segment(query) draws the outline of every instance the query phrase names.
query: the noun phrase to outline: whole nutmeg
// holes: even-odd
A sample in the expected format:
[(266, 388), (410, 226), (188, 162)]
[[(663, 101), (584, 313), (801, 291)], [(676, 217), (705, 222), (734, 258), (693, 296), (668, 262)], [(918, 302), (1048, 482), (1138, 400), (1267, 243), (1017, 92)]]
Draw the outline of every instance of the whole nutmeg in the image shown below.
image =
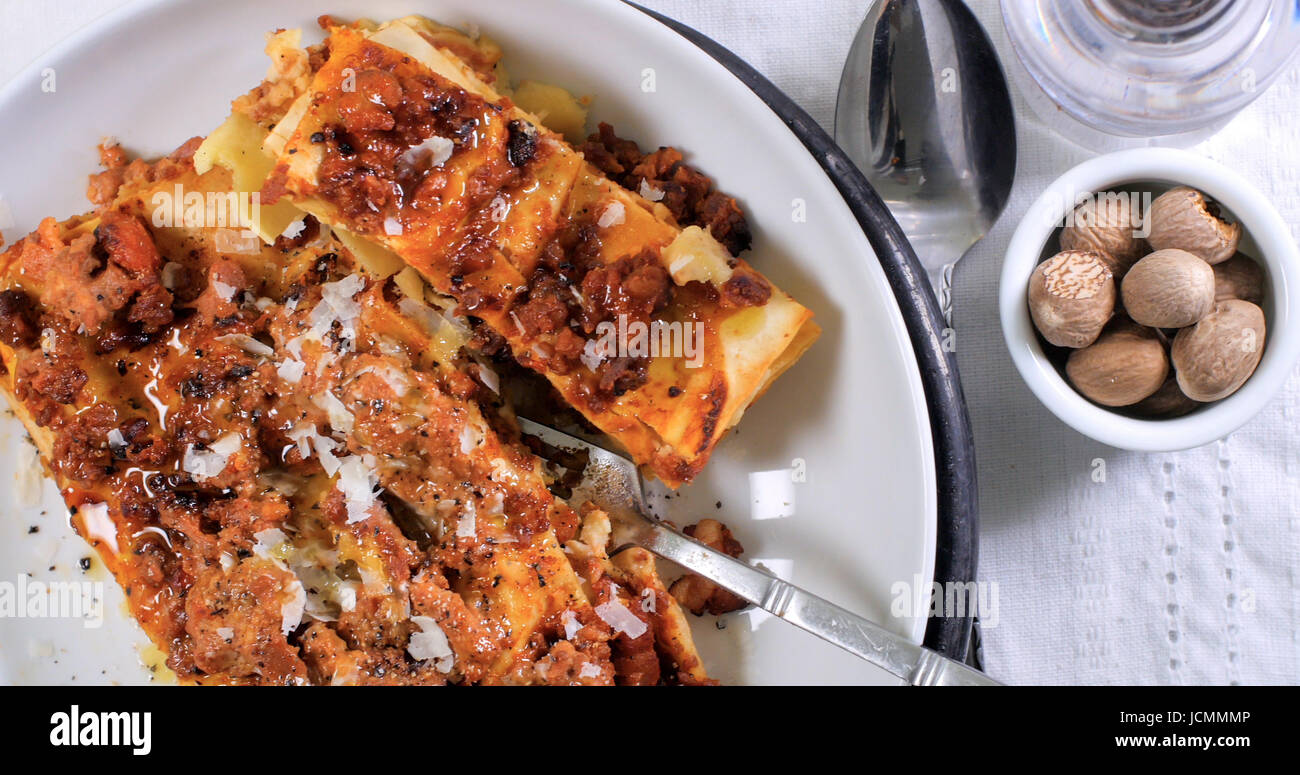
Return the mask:
[(1066, 365), (1066, 372), (1070, 381), (1080, 393), (1098, 404), (1114, 407), (1133, 405), (1153, 394), (1161, 387), (1168, 374), (1169, 366), (1164, 347), (1153, 330), (1120, 318), (1107, 328), (1092, 345), (1071, 353)]
[(1253, 374), (1262, 356), (1266, 334), (1264, 312), (1253, 303), (1237, 299), (1230, 299), (1217, 303), (1212, 311), (1193, 326), (1183, 329), (1175, 338), (1170, 352), (1179, 387), (1186, 396), (1198, 401), (1216, 401), (1233, 393)]
[(1035, 325), (1044, 338), (1053, 345), (1075, 348), (1086, 346), (1095, 340), (1111, 316), (1114, 308), (1116, 293), (1113, 277), (1101, 254), (1093, 251), (1064, 251), (1039, 264), (1031, 275), (1028, 298), (1031, 316)]
[(1264, 292), (1264, 274), (1259, 264), (1249, 257), (1241, 253), (1237, 253), (1229, 260), (1216, 264), (1212, 267), (1215, 278), (1215, 301), (1222, 301), (1232, 298), (1244, 300), (1258, 305), (1262, 303)]
[(1177, 383), (1176, 376), (1171, 373), (1156, 392), (1130, 407), (1133, 413), (1143, 417), (1165, 419), (1170, 419), (1185, 415), (1202, 405), (1183, 394)]
[(1125, 311), (1136, 323), (1159, 328), (1181, 328), (1195, 323), (1210, 311), (1215, 301), (1215, 277), (1212, 267), (1199, 257), (1181, 249), (1163, 249), (1150, 254), (1136, 263), (1125, 276), (1122, 285), (1122, 295)]
[(1155, 199), (1150, 206), (1148, 241), (1153, 250), (1180, 249), (1195, 254), (1212, 265), (1230, 259), (1236, 251), (1242, 229), (1240, 223), (1229, 223), (1221, 218), (1218, 206), (1207, 200), (1200, 192), (1188, 187), (1182, 186), (1170, 190)]
[(1061, 250), (1088, 250), (1102, 253), (1116, 280), (1120, 279), (1143, 254), (1146, 248), (1143, 239), (1137, 235), (1141, 220), (1128, 195), (1111, 192), (1104, 192), (1086, 200), (1073, 211), (1069, 224), (1062, 229), (1059, 239)]

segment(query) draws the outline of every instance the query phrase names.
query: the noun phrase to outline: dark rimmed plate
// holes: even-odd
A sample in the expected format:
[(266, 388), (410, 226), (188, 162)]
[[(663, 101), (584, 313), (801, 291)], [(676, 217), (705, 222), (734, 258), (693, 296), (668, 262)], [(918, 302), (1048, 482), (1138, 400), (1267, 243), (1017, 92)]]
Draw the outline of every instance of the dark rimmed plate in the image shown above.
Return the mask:
[[(816, 157), (847, 202), (871, 243), (895, 293), (918, 360), (930, 413), (938, 488), (938, 527), (934, 579), (941, 584), (967, 584), (975, 580), (978, 558), (978, 497), (973, 435), (953, 355), (942, 347), (945, 324), (925, 273), (900, 227), (865, 177), (828, 134), (811, 116), (754, 68), (716, 41), (681, 23), (640, 6), (635, 6), (685, 37), (729, 69), (773, 109)], [(924, 645), (958, 659), (966, 659), (973, 621), (970, 616), (933, 617), (926, 627)]]

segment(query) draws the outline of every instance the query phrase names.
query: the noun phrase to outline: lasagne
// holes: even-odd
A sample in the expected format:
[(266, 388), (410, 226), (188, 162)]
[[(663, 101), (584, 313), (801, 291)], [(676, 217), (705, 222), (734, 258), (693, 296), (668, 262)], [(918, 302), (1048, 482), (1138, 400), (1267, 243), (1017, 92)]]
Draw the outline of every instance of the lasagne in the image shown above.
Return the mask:
[[(609, 519), (594, 503), (568, 505), (518, 431), (499, 370), (515, 369), (536, 379), (671, 487), (690, 481), (744, 409), (817, 335), (809, 313), (733, 253), (748, 243), (740, 210), (669, 148), (645, 155), (604, 127), (579, 150), (506, 94), (495, 45), (412, 16), (383, 26), (321, 19), (329, 37), (321, 47), (301, 48), (296, 30), (271, 36), (272, 71), (207, 139), (194, 138), (158, 162), (131, 161), (114, 145), (100, 149), (106, 169), (91, 179), (92, 212), (60, 222), (50, 218), (0, 256), (0, 384), (65, 496), (77, 531), (95, 546), (124, 589), (133, 614), (183, 682), (286, 684), (707, 684), (684, 614), (645, 551), (631, 548), (611, 556)], [(601, 333), (635, 324), (654, 331), (700, 330), (701, 346), (624, 352), (625, 341)], [(689, 578), (674, 587), (696, 611), (723, 606), (715, 590)]]

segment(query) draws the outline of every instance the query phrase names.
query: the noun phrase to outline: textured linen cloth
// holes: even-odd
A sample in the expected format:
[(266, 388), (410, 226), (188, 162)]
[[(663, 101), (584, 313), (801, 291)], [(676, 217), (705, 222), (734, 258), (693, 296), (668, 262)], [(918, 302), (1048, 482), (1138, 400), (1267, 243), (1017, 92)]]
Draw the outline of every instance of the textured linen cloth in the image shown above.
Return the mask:
[[(1018, 122), (1018, 168), (1015, 189), (1000, 222), (956, 269), (954, 294), (958, 360), (976, 436), (981, 510), (980, 580), (997, 586), (996, 626), (985, 628), (985, 657), (990, 673), (1010, 683), (1168, 684), (1295, 683), (1300, 679), (1300, 483), (1300, 431), (1297, 427), (1300, 373), (1293, 373), (1285, 388), (1258, 417), (1224, 440), (1191, 451), (1169, 454), (1133, 454), (1096, 443), (1060, 423), (1029, 393), (1009, 359), (998, 322), (997, 293), (1002, 256), (1019, 216), (1056, 176), (1095, 153), (1062, 139), (1038, 120), (1012, 83)], [(840, 71), (856, 29), (870, 4), (864, 0), (640, 0), (644, 5), (699, 29), (749, 61), (830, 130)], [(1239, 170), (1273, 201), (1294, 231), (1300, 222), (1300, 67), (1294, 67), (1224, 129), (1192, 149)], [(58, 40), (119, 4), (122, 0), (0, 0), (0, 81), (6, 80)], [(1009, 70), (1016, 66), (995, 0), (970, 0)]]

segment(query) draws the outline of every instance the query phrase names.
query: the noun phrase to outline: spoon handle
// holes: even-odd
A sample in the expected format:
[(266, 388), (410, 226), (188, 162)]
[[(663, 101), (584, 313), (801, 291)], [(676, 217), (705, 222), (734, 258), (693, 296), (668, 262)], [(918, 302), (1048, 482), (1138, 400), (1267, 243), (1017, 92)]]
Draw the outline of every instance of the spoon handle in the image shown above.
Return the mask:
[(892, 632), (869, 620), (808, 592), (765, 571), (745, 564), (641, 515), (618, 515), (611, 513), (630, 542), (702, 576), (768, 612), (865, 660), (914, 685), (923, 686), (950, 685), (1000, 685), (985, 674)]

